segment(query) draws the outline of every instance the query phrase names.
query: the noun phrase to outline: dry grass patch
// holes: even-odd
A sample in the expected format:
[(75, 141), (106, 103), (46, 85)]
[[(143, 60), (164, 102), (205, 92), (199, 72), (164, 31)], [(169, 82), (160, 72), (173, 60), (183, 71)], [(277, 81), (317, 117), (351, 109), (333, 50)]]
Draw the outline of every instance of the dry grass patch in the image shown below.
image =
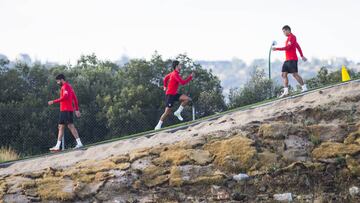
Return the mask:
[(1, 147), (0, 150), (0, 162), (10, 161), (19, 159), (20, 157), (18, 153), (10, 147)]

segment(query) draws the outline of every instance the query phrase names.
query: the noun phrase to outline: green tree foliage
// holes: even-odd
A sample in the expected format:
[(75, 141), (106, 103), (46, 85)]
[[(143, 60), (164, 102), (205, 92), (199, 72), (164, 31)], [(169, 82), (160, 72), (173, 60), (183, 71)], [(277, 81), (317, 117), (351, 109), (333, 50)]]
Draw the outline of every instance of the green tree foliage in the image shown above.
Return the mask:
[[(342, 81), (341, 69), (337, 70), (338, 71), (329, 72), (327, 68), (324, 66), (323, 68), (322, 66), (318, 72), (317, 76), (306, 81), (306, 82), (310, 88), (314, 88), (323, 86), (336, 83)], [(354, 78), (358, 76), (353, 70), (349, 69), (348, 71), (351, 78)]]
[(231, 89), (229, 95), (229, 107), (232, 108), (239, 107), (251, 104), (265, 100), (270, 98), (274, 96), (272, 95), (277, 95), (281, 87), (274, 84), (274, 82), (268, 79), (263, 69), (255, 68), (251, 74), (250, 78), (242, 88)]

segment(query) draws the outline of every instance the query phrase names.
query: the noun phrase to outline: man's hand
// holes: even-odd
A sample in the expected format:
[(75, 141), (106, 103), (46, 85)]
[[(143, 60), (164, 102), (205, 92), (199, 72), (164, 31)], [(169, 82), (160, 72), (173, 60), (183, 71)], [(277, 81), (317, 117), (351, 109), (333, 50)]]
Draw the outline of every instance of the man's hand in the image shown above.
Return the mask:
[(307, 58), (303, 56), (302, 59), (305, 63), (307, 60)]
[(81, 115), (80, 111), (75, 111), (75, 114), (78, 118), (82, 116)]
[(167, 87), (163, 87), (163, 89), (166, 93), (167, 90)]
[(51, 105), (55, 103), (52, 101), (48, 101), (48, 105)]
[(273, 51), (277, 51), (275, 50), (278, 48), (274, 47), (272, 49)]

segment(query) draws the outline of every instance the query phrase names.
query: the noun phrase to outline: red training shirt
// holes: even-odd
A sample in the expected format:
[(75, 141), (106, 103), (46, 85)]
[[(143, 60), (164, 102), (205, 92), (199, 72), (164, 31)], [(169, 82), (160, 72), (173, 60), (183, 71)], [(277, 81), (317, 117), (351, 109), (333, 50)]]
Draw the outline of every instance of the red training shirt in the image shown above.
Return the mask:
[(55, 103), (60, 103), (60, 111), (74, 111), (74, 108), (72, 103), (74, 100), (75, 110), (77, 111), (79, 110), (78, 101), (75, 93), (73, 89), (69, 83), (66, 82), (62, 85), (60, 93), (60, 98), (53, 101)]
[(280, 48), (276, 48), (276, 50), (283, 51), (285, 50), (286, 60), (286, 61), (291, 60), (298, 60), (297, 54), (296, 53), (296, 49), (298, 50), (302, 58), (303, 56), (303, 54), (300, 45), (297, 43), (296, 36), (291, 33), (290, 33), (285, 43), (285, 47)]
[(163, 81), (164, 87), (165, 88), (167, 88), (166, 93), (166, 95), (175, 95), (179, 92), (178, 91), (179, 84), (184, 85), (188, 83), (192, 80), (192, 76), (190, 75), (187, 79), (183, 80), (180, 76), (178, 71), (176, 70), (174, 70), (174, 71), (166, 75)]

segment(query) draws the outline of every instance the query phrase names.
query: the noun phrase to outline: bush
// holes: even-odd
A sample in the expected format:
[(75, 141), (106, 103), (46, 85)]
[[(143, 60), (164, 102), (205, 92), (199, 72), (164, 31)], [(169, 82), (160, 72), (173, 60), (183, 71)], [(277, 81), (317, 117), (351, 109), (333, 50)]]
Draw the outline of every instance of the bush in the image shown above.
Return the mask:
[(252, 104), (269, 99), (276, 95), (281, 89), (279, 86), (275, 85), (273, 81), (267, 78), (263, 69), (255, 69), (251, 74), (250, 80), (245, 83), (244, 87), (240, 88), (231, 89), (229, 96), (229, 107), (234, 108)]

